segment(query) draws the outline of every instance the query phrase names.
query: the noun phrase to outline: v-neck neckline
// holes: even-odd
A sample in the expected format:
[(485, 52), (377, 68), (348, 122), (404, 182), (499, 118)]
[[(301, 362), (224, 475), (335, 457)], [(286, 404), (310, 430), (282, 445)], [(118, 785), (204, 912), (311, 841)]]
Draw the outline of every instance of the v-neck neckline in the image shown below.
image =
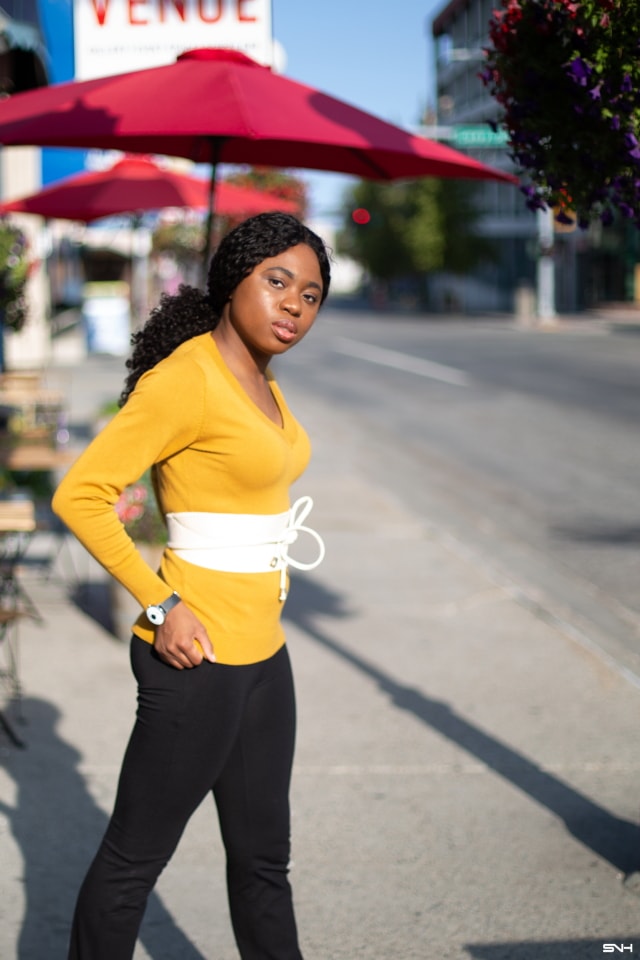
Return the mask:
[(281, 435), (288, 435), (288, 420), (282, 396), (268, 367), (265, 375), (269, 389), (281, 419), (281, 424), (277, 423), (266, 414), (250, 395), (228, 365), (213, 335), (210, 333), (205, 335), (209, 340), (214, 358), (228, 381), (235, 390), (258, 416)]

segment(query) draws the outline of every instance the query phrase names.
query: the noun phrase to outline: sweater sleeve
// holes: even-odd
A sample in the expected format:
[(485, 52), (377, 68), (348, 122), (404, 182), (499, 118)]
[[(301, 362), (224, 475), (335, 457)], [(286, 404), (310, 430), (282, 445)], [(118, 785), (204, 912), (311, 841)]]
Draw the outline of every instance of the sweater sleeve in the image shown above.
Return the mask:
[(123, 490), (130, 484), (136, 482), (149, 467), (189, 446), (199, 434), (205, 402), (204, 374), (200, 367), (186, 357), (178, 361), (168, 358), (142, 376), (125, 405), (90, 444), (71, 467), (56, 490), (52, 503), (53, 510), (99, 563), (132, 593), (144, 608), (165, 598), (168, 586), (144, 561), (125, 529), (114, 508)]

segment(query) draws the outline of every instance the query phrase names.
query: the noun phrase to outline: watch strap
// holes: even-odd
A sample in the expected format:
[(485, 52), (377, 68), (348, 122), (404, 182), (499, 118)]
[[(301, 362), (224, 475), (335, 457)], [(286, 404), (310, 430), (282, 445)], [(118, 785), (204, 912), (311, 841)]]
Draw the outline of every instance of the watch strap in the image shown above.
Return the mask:
[(170, 596), (160, 604), (166, 615), (175, 606), (181, 601), (181, 597), (178, 593), (174, 591)]

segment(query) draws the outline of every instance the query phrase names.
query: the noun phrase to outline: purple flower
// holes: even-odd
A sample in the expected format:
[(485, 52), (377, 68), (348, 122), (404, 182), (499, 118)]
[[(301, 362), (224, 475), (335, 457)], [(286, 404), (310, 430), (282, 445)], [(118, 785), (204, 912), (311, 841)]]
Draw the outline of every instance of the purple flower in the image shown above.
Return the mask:
[(583, 60), (579, 57), (576, 57), (569, 65), (567, 71), (572, 79), (581, 86), (586, 86), (588, 79), (593, 72), (591, 67)]
[(633, 133), (626, 133), (624, 137), (625, 145), (630, 148), (628, 151), (628, 155), (635, 160), (640, 160), (640, 145), (637, 139)]
[(616, 131), (620, 129), (620, 116), (614, 115), (611, 119), (610, 123), (611, 129)]
[(626, 93), (632, 92), (633, 88), (633, 84), (631, 78), (629, 74), (625, 74), (624, 78), (621, 85), (621, 92)]

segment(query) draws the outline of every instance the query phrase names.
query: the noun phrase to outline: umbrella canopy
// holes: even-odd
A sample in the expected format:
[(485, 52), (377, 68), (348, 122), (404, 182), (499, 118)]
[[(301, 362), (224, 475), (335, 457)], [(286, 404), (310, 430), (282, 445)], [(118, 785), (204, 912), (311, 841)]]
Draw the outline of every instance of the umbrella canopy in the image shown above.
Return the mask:
[(512, 176), (488, 167), (444, 145), (414, 135), (342, 101), (280, 75), (239, 52), (221, 49), (197, 49), (181, 54), (173, 64), (79, 82), (69, 82), (19, 94), (0, 103), (0, 144), (97, 148), (169, 155), (215, 164), (221, 162), (334, 171), (365, 178), (392, 179), (428, 176), (512, 180)]
[[(207, 209), (209, 201), (210, 183), (204, 179), (163, 168), (148, 158), (140, 157), (126, 157), (109, 168), (101, 171), (81, 173), (57, 182), (30, 196), (0, 204), (0, 213), (23, 212), (35, 214), (48, 218), (58, 218), (88, 222), (112, 215), (175, 207)], [(296, 211), (295, 204), (265, 192), (223, 182), (218, 184), (216, 202), (217, 212), (222, 215), (249, 215), (268, 210)]]

